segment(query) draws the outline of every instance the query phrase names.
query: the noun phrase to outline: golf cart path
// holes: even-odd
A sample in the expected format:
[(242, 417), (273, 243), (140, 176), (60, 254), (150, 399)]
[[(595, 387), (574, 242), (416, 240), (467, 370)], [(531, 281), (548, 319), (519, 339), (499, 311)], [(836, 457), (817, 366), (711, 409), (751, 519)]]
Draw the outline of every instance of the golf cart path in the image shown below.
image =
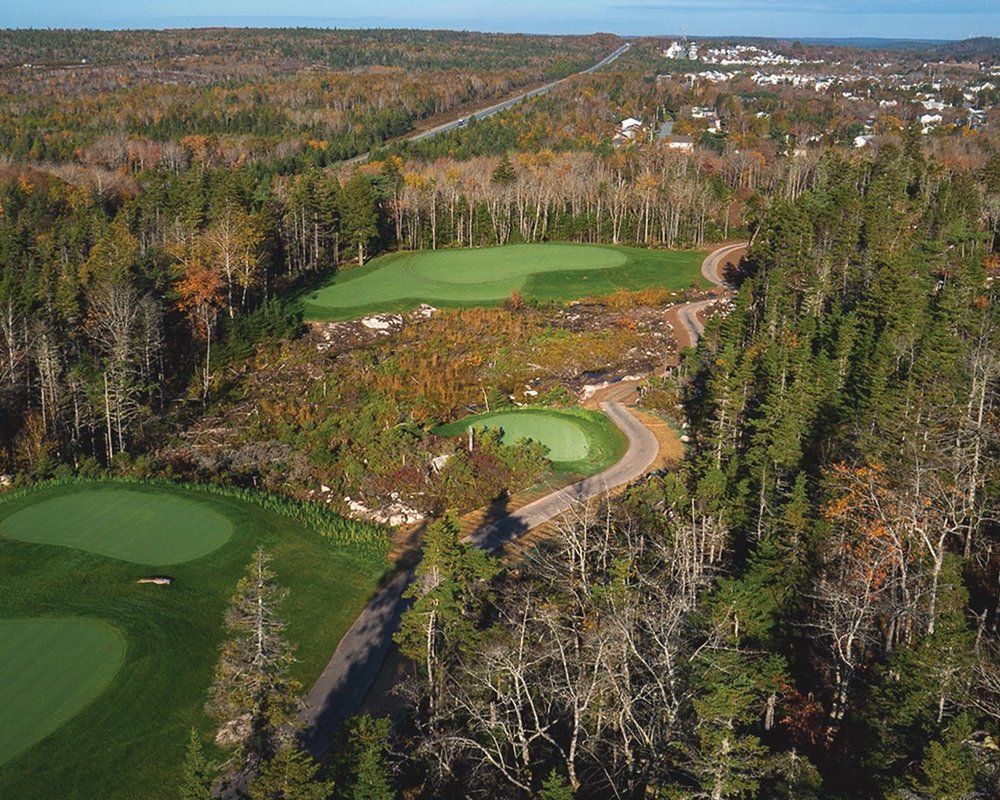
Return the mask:
[[(301, 715), (307, 748), (317, 758), (324, 756), (331, 744), (331, 737), (343, 722), (360, 708), (384, 661), (405, 605), (403, 593), (414, 577), (414, 567), (398, 572), (372, 599), (341, 639), (325, 669), (310, 691)], [(599, 405), (628, 439), (628, 448), (621, 460), (602, 472), (560, 489), (474, 531), (467, 540), (486, 550), (496, 550), (529, 531), (567, 512), (576, 505), (601, 496), (642, 476), (658, 457), (657, 437), (619, 402), (609, 400)], [(702, 274), (715, 285), (723, 285), (720, 269), (725, 259), (746, 246), (741, 243), (715, 250), (703, 261)], [(693, 313), (688, 322), (693, 344), (703, 329)], [(700, 301), (686, 305), (693, 309), (715, 301)]]

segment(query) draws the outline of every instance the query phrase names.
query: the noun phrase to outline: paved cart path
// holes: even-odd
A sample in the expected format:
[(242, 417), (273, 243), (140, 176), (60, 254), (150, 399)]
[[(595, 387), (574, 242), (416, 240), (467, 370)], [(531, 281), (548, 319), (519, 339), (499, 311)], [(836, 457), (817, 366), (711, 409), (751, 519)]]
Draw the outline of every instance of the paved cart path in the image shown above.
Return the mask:
[[(319, 759), (329, 749), (332, 736), (346, 718), (357, 712), (383, 664), (405, 605), (402, 595), (414, 576), (414, 567), (398, 572), (376, 595), (341, 639), (325, 669), (308, 694), (301, 718), (306, 731), (305, 740), (311, 753)], [(655, 435), (619, 402), (606, 400), (600, 407), (628, 438), (628, 448), (622, 459), (604, 471), (558, 490), (474, 531), (468, 539), (486, 550), (496, 550), (531, 530), (567, 512), (577, 504), (599, 497), (642, 476), (658, 456), (658, 444)], [(702, 271), (707, 279), (720, 286), (724, 284), (722, 269), (747, 247), (744, 242), (715, 250), (703, 262)], [(683, 309), (681, 318), (693, 345), (703, 330), (696, 311), (715, 300), (690, 303)]]

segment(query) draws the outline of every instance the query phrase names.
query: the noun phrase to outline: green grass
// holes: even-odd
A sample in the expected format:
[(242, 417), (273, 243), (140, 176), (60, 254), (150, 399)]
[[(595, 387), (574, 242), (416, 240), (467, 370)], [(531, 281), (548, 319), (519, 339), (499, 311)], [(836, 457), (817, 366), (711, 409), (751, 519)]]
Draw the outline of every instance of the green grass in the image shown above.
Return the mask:
[[(0, 765), (0, 796), (29, 800), (53, 798), (175, 798), (189, 730), (193, 725), (207, 735), (212, 727), (203, 710), (223, 632), (223, 615), (236, 584), (258, 542), (271, 552), (278, 582), (291, 590), (283, 609), (289, 639), (298, 645), (294, 675), (307, 687), (318, 676), (343, 632), (351, 624), (377, 586), (384, 565), (362, 549), (316, 532), (288, 515), (225, 495), (159, 487), (159, 491), (201, 504), (225, 518), (234, 532), (226, 542), (206, 555), (162, 570), (103, 556), (74, 547), (18, 541), (0, 537), (0, 620), (81, 618), (102, 621), (119, 631), (125, 642), (125, 658), (108, 687), (61, 726)], [(0, 522), (32, 506), (83, 493), (104, 494), (107, 486), (83, 483), (48, 487), (0, 501)], [(139, 578), (164, 571), (175, 579), (170, 587), (136, 584)], [(0, 685), (8, 683), (19, 669), (0, 657)], [(15, 728), (6, 706), (0, 702), (0, 729)], [(114, 485), (115, 490), (134, 491), (139, 502), (151, 487)]]
[(125, 644), (121, 635), (114, 627), (98, 620), (78, 618), (37, 618), (33, 619), (0, 620), (0, 726), (0, 764), (55, 730), (104, 691), (115, 675), (124, 658)]
[(561, 243), (557, 244), (525, 244), (483, 249), (461, 249), (397, 253), (378, 258), (363, 267), (339, 272), (328, 284), (302, 298), (306, 318), (317, 320), (349, 319), (369, 312), (409, 310), (424, 302), (443, 307), (457, 307), (498, 304), (518, 290), (526, 301), (565, 301), (613, 293), (619, 289), (634, 290), (655, 287), (677, 290), (699, 283), (703, 253)]
[(627, 449), (627, 440), (618, 428), (603, 414), (576, 409), (526, 408), (471, 416), (437, 427), (434, 432), (442, 436), (456, 436), (465, 433), (470, 427), (502, 429), (504, 443), (512, 443), (522, 438), (532, 440), (548, 447), (555, 472), (576, 475), (596, 474), (620, 459)]
[(140, 564), (163, 566), (194, 560), (211, 552), (224, 544), (232, 534), (232, 526), (227, 518), (213, 509), (209, 499), (184, 497), (175, 492), (154, 487), (146, 489), (120, 488), (112, 485), (59, 496), (34, 504), (0, 521), (0, 536), (26, 542), (60, 545)]

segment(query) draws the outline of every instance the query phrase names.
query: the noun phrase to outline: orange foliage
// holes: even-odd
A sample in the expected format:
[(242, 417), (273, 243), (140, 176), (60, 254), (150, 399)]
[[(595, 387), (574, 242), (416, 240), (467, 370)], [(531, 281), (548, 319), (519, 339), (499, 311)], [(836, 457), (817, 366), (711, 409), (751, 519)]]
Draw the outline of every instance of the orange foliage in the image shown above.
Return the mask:
[(223, 306), (225, 299), (222, 278), (216, 271), (206, 264), (196, 261), (188, 265), (175, 285), (178, 296), (177, 307), (184, 311), (195, 325), (198, 335), (205, 339), (208, 335), (208, 329), (216, 311)]

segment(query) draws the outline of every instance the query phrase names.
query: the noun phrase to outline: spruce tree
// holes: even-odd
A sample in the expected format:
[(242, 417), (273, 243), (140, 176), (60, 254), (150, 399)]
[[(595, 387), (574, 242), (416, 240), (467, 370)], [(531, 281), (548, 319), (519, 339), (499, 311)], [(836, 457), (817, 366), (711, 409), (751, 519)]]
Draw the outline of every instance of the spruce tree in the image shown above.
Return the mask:
[(256, 778), (249, 784), (249, 800), (328, 800), (332, 794), (334, 787), (332, 782), (319, 778), (319, 765), (304, 751), (290, 743), (281, 747), (274, 756), (263, 764)]
[(334, 762), (337, 782), (340, 787), (338, 794), (344, 800), (392, 800), (395, 796), (386, 756), (390, 726), (388, 718), (373, 718), (367, 714), (348, 719), (335, 747)]
[(454, 655), (473, 645), (477, 637), (475, 624), (482, 606), (482, 588), (498, 571), (497, 562), (481, 549), (460, 540), (460, 529), (451, 515), (430, 525), (425, 533), (423, 558), (416, 572), (416, 579), (404, 595), (414, 600), (412, 607), (403, 615), (400, 628), (395, 637), (402, 653), (422, 667), (427, 681), (427, 695), (430, 717), (434, 717), (441, 698), (444, 668)]
[(573, 800), (574, 796), (573, 790), (566, 779), (553, 768), (543, 783), (539, 791), (538, 796), (539, 800)]
[(294, 660), (292, 646), (284, 636), (285, 624), (278, 615), (281, 602), (288, 592), (274, 584), (274, 574), (268, 566), (270, 558), (261, 546), (255, 552), (248, 566), (248, 573), (238, 583), (224, 622), (231, 636), (222, 645), (207, 710), (220, 724), (220, 739), (236, 745), (242, 770), (252, 773), (261, 762), (273, 756), (290, 735), (299, 705), (299, 684), (290, 677), (289, 670)]
[(196, 729), (192, 727), (186, 757), (183, 767), (180, 795), (180, 800), (212, 800), (214, 796), (212, 791), (212, 787), (215, 771), (215, 765), (208, 761), (205, 756), (199, 735)]

